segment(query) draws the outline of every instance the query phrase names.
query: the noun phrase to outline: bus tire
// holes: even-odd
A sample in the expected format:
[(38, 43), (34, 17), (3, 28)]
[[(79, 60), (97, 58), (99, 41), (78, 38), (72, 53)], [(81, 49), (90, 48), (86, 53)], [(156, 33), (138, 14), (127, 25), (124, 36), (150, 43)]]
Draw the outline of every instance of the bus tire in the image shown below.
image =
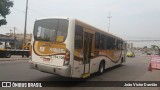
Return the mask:
[(11, 56), (12, 55), (8, 52), (6, 52), (5, 55), (6, 58), (10, 58)]
[(98, 73), (101, 74), (103, 74), (105, 69), (105, 61), (101, 61), (99, 67)]
[(120, 65), (119, 63), (120, 67), (124, 62), (123, 56), (120, 61)]
[(29, 58), (30, 54), (29, 56), (29, 52), (28, 54), (27, 52), (25, 56), (28, 58)]
[(22, 58), (24, 58), (26, 56), (22, 54)]
[(123, 56), (121, 59), (121, 65), (124, 61)]

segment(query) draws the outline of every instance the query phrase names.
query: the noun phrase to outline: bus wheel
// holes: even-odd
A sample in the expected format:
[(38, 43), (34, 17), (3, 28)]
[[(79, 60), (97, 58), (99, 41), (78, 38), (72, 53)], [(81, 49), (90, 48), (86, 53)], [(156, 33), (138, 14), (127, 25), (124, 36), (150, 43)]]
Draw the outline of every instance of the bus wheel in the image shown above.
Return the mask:
[(26, 55), (22, 55), (22, 58), (26, 57), (24, 56)]
[(28, 54), (24, 55), (29, 58), (30, 55)]
[(104, 73), (105, 66), (105, 62), (103, 61), (102, 60), (99, 66), (99, 70), (98, 73), (100, 74)]
[(11, 56), (12, 55), (8, 52), (6, 52), (5, 55), (6, 58), (10, 58)]
[(121, 64), (124, 62), (123, 57), (121, 59)]

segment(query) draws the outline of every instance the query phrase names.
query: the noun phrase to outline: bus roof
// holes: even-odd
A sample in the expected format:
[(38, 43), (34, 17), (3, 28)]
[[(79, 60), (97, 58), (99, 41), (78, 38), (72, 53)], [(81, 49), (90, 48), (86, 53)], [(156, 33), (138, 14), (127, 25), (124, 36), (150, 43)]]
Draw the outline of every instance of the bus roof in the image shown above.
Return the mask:
[(40, 18), (36, 20), (50, 19), (71, 19), (71, 17), (66, 17), (60, 16), (58, 17), (50, 17)]
[(63, 19), (74, 20), (78, 22), (84, 26), (86, 26), (86, 28), (89, 27), (87, 28), (93, 29), (99, 32), (104, 33), (112, 37), (118, 38), (119, 39), (124, 41), (126, 40), (123, 40), (123, 39), (112, 34), (108, 32), (106, 32), (103, 30), (93, 26), (87, 23), (75, 18), (70, 17), (66, 17), (61, 16), (57, 17), (48, 17), (37, 19), (37, 20), (50, 19)]
[(80, 20), (76, 19), (75, 20), (80, 23), (84, 26), (89, 27), (87, 28), (94, 29), (96, 31), (107, 34), (108, 35), (112, 37), (114, 37), (120, 39), (124, 41), (123, 39), (112, 34), (104, 31), (104, 30), (98, 28), (84, 22)]

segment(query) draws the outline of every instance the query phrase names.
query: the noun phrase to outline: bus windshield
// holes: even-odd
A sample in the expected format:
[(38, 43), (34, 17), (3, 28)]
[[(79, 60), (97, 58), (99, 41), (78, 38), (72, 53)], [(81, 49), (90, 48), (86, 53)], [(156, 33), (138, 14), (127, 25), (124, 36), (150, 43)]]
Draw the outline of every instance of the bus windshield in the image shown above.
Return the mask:
[(44, 19), (42, 20), (38, 20), (35, 22), (34, 31), (34, 39), (40, 41), (45, 41), (54, 42), (56, 41), (56, 37), (59, 36), (63, 36), (64, 38), (64, 42), (67, 36), (68, 30), (68, 23), (69, 21), (65, 19)]

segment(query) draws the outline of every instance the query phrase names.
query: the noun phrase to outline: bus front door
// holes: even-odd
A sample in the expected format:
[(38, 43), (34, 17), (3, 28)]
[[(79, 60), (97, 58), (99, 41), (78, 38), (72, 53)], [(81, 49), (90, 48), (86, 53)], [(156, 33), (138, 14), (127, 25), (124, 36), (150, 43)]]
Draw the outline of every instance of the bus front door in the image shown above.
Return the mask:
[(83, 46), (84, 56), (83, 54), (84, 58), (83, 56), (84, 71), (83, 78), (90, 76), (90, 60), (91, 56), (92, 42), (92, 34), (87, 32), (84, 32)]

